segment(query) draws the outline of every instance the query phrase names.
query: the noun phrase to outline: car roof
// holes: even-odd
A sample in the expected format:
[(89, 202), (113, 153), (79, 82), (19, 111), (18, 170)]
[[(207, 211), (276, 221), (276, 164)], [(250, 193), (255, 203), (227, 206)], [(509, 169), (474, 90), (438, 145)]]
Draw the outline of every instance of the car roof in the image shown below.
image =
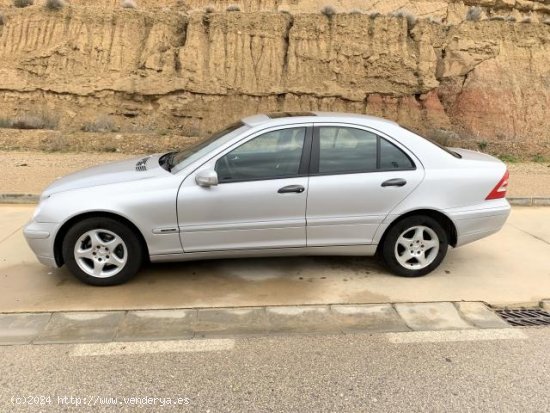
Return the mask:
[(255, 115), (243, 118), (241, 121), (250, 127), (254, 127), (262, 125), (267, 126), (273, 125), (273, 126), (291, 123), (310, 122), (354, 122), (371, 126), (381, 125), (390, 126), (388, 125), (397, 126), (397, 122), (373, 116), (353, 113), (312, 111), (314, 112), (275, 112)]

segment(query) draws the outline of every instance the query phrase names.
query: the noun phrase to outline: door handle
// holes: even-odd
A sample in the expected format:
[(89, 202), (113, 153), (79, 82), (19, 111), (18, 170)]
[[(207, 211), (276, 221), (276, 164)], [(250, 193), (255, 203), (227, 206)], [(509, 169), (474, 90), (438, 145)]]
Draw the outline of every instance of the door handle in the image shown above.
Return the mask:
[(380, 185), (383, 187), (387, 187), (392, 186), (401, 187), (405, 185), (406, 185), (407, 181), (404, 179), (400, 178), (396, 178), (394, 179), (390, 179), (385, 181)]
[(305, 191), (305, 188), (301, 185), (290, 185), (283, 187), (278, 190), (278, 193), (301, 193)]

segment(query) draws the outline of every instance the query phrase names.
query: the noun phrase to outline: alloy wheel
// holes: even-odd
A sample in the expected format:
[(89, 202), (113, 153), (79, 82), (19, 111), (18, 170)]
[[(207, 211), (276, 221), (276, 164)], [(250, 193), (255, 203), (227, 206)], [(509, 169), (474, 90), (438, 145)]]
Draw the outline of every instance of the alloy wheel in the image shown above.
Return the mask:
[(400, 234), (395, 245), (394, 251), (395, 257), (401, 266), (407, 269), (416, 270), (425, 268), (431, 264), (437, 257), (439, 250), (439, 239), (435, 231), (427, 226), (419, 225), (407, 229)]
[(126, 245), (122, 238), (113, 232), (105, 229), (94, 229), (86, 232), (78, 238), (74, 248), (74, 256), (78, 267), (88, 275), (99, 278), (106, 278), (111, 277), (119, 273), (126, 265), (128, 258), (128, 253)]

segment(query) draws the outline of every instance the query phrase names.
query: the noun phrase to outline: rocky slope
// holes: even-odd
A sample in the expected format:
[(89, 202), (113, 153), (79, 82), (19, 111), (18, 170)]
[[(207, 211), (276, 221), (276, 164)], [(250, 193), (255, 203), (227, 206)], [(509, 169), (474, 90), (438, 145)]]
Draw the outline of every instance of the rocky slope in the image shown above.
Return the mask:
[[(8, 0), (0, 0), (4, 21), (0, 28), (0, 118), (14, 118), (26, 112), (49, 112), (59, 117), (61, 130), (74, 130), (107, 115), (122, 129), (133, 131), (171, 129), (186, 135), (204, 134), (248, 113), (279, 110), (326, 110), (349, 111), (385, 116), (422, 132), (443, 135), (452, 143), (483, 147), (492, 152), (550, 156), (550, 1), (505, 0), (447, 1), (334, 1), (335, 15), (321, 14), (321, 2), (310, 0), (251, 0), (212, 2), (217, 12), (205, 13), (206, 1), (138, 1), (137, 9), (122, 9), (116, 0), (74, 1), (60, 11), (46, 11), (41, 2), (26, 8), (14, 8)], [(480, 6), (480, 21), (466, 20), (470, 6)], [(243, 12), (225, 12), (228, 3), (238, 4)], [(415, 13), (417, 20), (398, 14), (395, 10)]]

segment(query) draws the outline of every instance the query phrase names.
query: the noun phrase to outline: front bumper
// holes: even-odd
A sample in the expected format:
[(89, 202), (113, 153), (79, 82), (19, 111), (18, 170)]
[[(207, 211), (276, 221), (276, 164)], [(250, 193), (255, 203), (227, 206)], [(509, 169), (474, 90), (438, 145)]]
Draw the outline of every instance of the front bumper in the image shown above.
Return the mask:
[(459, 209), (451, 211), (446, 211), (455, 224), (457, 232), (457, 247), (467, 244), (486, 237), (499, 231), (504, 225), (511, 211), (511, 207), (506, 199), (491, 201), (491, 205), (484, 204), (480, 209)]
[(30, 221), (24, 228), (23, 232), (26, 240), (31, 249), (35, 254), (41, 263), (50, 267), (57, 268), (59, 267), (56, 262), (54, 254), (54, 247), (55, 235), (57, 232), (58, 224), (52, 223), (41, 223)]

